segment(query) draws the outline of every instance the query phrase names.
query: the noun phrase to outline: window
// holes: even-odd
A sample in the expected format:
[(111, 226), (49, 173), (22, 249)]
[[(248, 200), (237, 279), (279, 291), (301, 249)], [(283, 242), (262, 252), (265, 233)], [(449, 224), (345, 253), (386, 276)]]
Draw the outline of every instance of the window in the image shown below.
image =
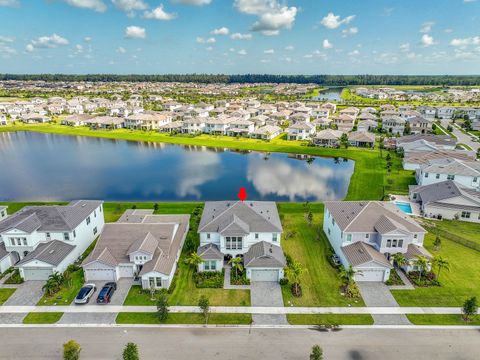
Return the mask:
[(447, 175), (447, 180), (454, 180), (455, 179), (455, 175)]
[(335, 220), (336, 219), (332, 218), (332, 225), (336, 226), (335, 225)]
[(50, 234), (48, 231), (46, 234), (46, 238), (49, 239), (50, 238)]
[(477, 179), (479, 178), (475, 177), (473, 178), (473, 182), (477, 182)]
[(157, 277), (155, 278), (156, 282), (156, 286), (158, 287), (162, 287), (162, 283), (161, 280), (163, 280), (159, 277)]
[(429, 174), (430, 173), (425, 173), (425, 178), (428, 178)]
[(89, 225), (90, 223), (90, 217), (89, 215), (86, 219), (86, 224)]
[(436, 179), (439, 179), (440, 178), (440, 174), (436, 174)]
[(347, 242), (351, 242), (352, 238), (352, 234), (347, 234)]
[(96, 210), (94, 210), (94, 217), (96, 217)]
[(210, 239), (210, 233), (207, 233), (206, 237), (207, 235), (207, 239)]
[(369, 234), (367, 234), (369, 233), (365, 234), (365, 238), (368, 239), (369, 239)]
[(94, 227), (93, 232), (94, 235), (98, 234), (97, 233), (97, 227)]
[(25, 238), (21, 239), (23, 240), (23, 245), (26, 246), (27, 246), (27, 239)]
[(69, 233), (64, 233), (64, 240), (66, 241), (70, 240)]
[(102, 206), (99, 207), (100, 212), (102, 212)]
[(277, 242), (277, 236), (278, 236), (275, 232), (272, 236), (272, 240), (273, 242)]
[(393, 240), (392, 241), (392, 246), (393, 248), (397, 247), (397, 240), (395, 239)]
[(462, 218), (469, 219), (471, 215), (471, 213), (466, 211), (462, 211), (461, 216)]
[[(329, 227), (327, 230), (328, 235), (332, 234), (331, 233), (331, 231)], [(480, 219), (480, 214), (479, 217)]]
[(19, 238), (15, 239), (17, 240), (17, 245), (19, 245), (20, 247), (21, 243), (21, 239)]
[(73, 237), (76, 238), (76, 232), (77, 231), (73, 230)]
[(418, 234), (414, 234), (414, 239), (417, 239), (418, 238)]
[(259, 238), (259, 234), (257, 233), (255, 233), (255, 239), (258, 239)]
[(403, 247), (403, 239), (399, 239), (398, 242), (398, 247), (401, 248)]
[(242, 237), (226, 237), (226, 249), (231, 250), (241, 250), (243, 246), (242, 241)]
[(10, 238), (11, 244), (13, 246), (15, 246), (15, 239), (14, 238)]
[(391, 246), (391, 241), (392, 240), (388, 239), (386, 245), (387, 248), (390, 248)]

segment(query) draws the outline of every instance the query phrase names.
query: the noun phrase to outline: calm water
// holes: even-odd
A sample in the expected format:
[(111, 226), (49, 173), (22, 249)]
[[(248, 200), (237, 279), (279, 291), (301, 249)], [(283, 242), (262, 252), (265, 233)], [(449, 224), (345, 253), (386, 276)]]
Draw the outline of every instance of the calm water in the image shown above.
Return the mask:
[(157, 200), (171, 201), (235, 199), (240, 187), (245, 187), (251, 200), (293, 201), (341, 199), (346, 196), (350, 179), (354, 169), (354, 162), (341, 159), (314, 158), (312, 162), (297, 159), (290, 155), (278, 153), (268, 154), (254, 152), (243, 154), (228, 150), (160, 144), (23, 132), (13, 133), (0, 133), (0, 201), (56, 201), (82, 198), (131, 201)]
[(342, 101), (341, 97), (341, 93), (343, 89), (344, 88), (329, 88), (325, 90), (324, 90), (319, 93), (319, 96), (313, 97), (312, 96), (312, 100), (323, 101), (340, 102)]

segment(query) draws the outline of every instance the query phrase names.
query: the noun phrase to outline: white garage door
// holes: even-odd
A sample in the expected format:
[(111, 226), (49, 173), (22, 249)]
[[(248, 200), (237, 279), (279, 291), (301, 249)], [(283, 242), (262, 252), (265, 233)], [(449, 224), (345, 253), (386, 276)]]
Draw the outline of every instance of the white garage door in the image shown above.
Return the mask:
[(113, 269), (84, 269), (85, 276), (85, 280), (88, 281), (95, 281), (99, 280), (110, 281), (114, 281), (116, 280), (115, 275), (115, 270)]
[(358, 272), (355, 276), (355, 281), (362, 282), (368, 282), (366, 281), (375, 282), (383, 282), (385, 271), (384, 269), (359, 269), (359, 274)]
[(50, 274), (51, 275), (52, 274), (52, 270), (51, 268), (47, 269), (43, 268), (23, 268), (25, 280), (47, 280)]
[(134, 277), (134, 275), (133, 266), (131, 265), (125, 266), (123, 265), (118, 267), (119, 273), (119, 277), (122, 278), (130, 278)]
[(273, 270), (252, 270), (251, 279), (253, 281), (265, 281), (274, 282), (278, 281), (279, 275), (278, 277), (279, 271), (280, 270), (275, 269)]

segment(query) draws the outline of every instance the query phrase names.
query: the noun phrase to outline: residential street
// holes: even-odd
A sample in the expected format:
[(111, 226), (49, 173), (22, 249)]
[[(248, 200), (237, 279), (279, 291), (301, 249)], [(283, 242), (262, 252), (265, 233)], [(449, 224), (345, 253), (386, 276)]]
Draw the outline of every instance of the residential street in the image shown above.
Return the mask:
[(461, 330), (363, 329), (346, 329), (336, 332), (321, 332), (309, 329), (252, 329), (250, 334), (248, 328), (237, 329), (225, 328), (204, 329), (200, 328), (125, 328), (0, 328), (0, 335), (3, 344), (0, 359), (60, 359), (62, 344), (68, 340), (74, 339), (82, 345), (82, 359), (119, 359), (124, 346), (128, 341), (138, 344), (142, 359), (173, 359), (177, 360), (204, 359), (286, 359), (290, 360), (307, 359), (313, 345), (318, 344), (323, 348), (326, 359), (390, 360), (423, 359), (460, 359), (464, 360), (477, 359), (480, 347), (478, 330)]
[[(467, 135), (458, 129), (455, 125), (451, 124), (453, 128), (452, 134), (453, 133), (457, 138), (459, 143), (461, 143), (465, 144), (469, 146), (474, 150), (477, 151), (480, 147), (480, 143), (478, 142), (473, 141), (471, 136)], [(450, 121), (447, 119), (441, 119), (441, 124), (445, 129), (450, 125)]]

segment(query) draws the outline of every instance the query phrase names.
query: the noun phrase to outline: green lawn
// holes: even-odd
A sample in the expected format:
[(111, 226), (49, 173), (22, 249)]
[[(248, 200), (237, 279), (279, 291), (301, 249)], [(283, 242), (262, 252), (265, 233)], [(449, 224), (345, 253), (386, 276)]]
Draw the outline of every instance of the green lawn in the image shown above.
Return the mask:
[(301, 278), (302, 294), (300, 298), (293, 297), (289, 285), (282, 287), (283, 297), (285, 306), (325, 306), (365, 306), (361, 299), (354, 300), (343, 297), (339, 289), (341, 284), (336, 271), (328, 262), (327, 257), (329, 245), (328, 240), (322, 230), (323, 216), (323, 204), (312, 204), (311, 209), (314, 215), (314, 226), (309, 227), (304, 217), (302, 204), (279, 204), (279, 207), (285, 234), (295, 230), (295, 235), (288, 239), (282, 238), (282, 247), (285, 253), (291, 256), (293, 260), (300, 262), (305, 270)]
[(15, 291), (17, 289), (13, 288), (0, 288), (0, 305), (3, 305), (8, 299)]
[(445, 231), (454, 235), (476, 243), (480, 244), (480, 224), (476, 223), (471, 223), (462, 221), (448, 220), (443, 219), (442, 221), (431, 221), (425, 220), (428, 224), (433, 226), (441, 231)]
[(480, 316), (477, 315), (472, 321), (467, 322), (463, 321), (461, 315), (449, 314), (437, 314), (433, 315), (429, 314), (407, 314), (407, 318), (415, 325), (480, 325)]
[(365, 314), (287, 314), (287, 318), (288, 322), (292, 325), (373, 325), (373, 319), (371, 315)]
[[(443, 270), (439, 279), (442, 285), (441, 287), (419, 288), (412, 290), (393, 290), (392, 293), (401, 306), (462, 306), (465, 300), (473, 296), (480, 298), (480, 283), (478, 280), (480, 276), (479, 268), (480, 260), (480, 252), (466, 247), (460, 244), (441, 238), (442, 242), (441, 248), (438, 252), (434, 251), (433, 244), (435, 236), (431, 234), (427, 234), (424, 245), (433, 255), (440, 255), (450, 262), (450, 272)], [(463, 225), (458, 223), (457, 233), (461, 233)]]
[(53, 324), (60, 320), (64, 313), (60, 312), (49, 312), (47, 313), (30, 313), (23, 319), (23, 323), (26, 324)]
[(71, 280), (72, 286), (68, 286), (64, 285), (56, 294), (50, 297), (45, 294), (39, 301), (37, 305), (51, 306), (52, 305), (69, 305), (74, 299), (81, 287), (83, 286), (84, 282), (83, 270), (81, 269), (71, 274), (73, 275)]
[[(170, 313), (168, 317), (167, 321), (160, 323), (157, 313), (144, 313), (122, 312), (117, 315), (116, 322), (118, 324), (205, 324), (205, 321), (202, 314), (192, 313)], [(209, 315), (209, 324), (221, 324), (225, 325), (234, 324), (250, 325), (252, 318), (250, 314), (229, 314), (213, 313)]]
[[(138, 209), (154, 209), (155, 202), (105, 202), (104, 205), (104, 210), (105, 222), (116, 222), (125, 211), (125, 210), (130, 209), (134, 206)], [(155, 214), (190, 214), (195, 207), (202, 204), (197, 202), (158, 202), (159, 207)]]
[[(348, 158), (355, 161), (355, 171), (352, 177), (347, 198), (351, 200), (360, 199), (380, 200), (387, 192), (407, 192), (406, 184), (411, 183), (414, 179), (411, 172), (401, 170), (398, 166), (399, 162), (394, 162), (393, 176), (386, 177), (385, 161), (377, 150), (353, 148), (343, 149), (327, 149), (306, 146), (306, 142), (282, 140), (278, 138), (269, 142), (253, 139), (222, 136), (201, 135), (196, 137), (172, 136), (164, 133), (122, 129), (109, 131), (105, 130), (91, 130), (85, 127), (72, 127), (55, 124), (17, 124), (0, 128), (0, 132), (17, 131), (33, 131), (66, 135), (74, 135), (138, 141), (158, 142), (202, 146), (211, 146), (243, 150), (250, 150), (270, 152), (279, 152), (305, 154), (319, 156)], [(389, 177), (393, 183), (387, 182)]]

